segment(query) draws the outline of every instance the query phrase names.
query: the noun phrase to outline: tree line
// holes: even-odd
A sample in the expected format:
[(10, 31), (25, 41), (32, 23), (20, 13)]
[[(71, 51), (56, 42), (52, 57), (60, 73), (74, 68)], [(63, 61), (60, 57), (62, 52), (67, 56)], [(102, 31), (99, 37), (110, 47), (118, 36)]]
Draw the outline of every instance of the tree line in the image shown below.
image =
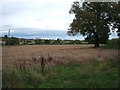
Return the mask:
[(3, 38), (2, 36), (2, 42), (4, 42), (3, 46), (4, 45), (58, 45), (71, 44), (87, 44), (87, 42), (86, 41), (74, 40), (63, 40), (59, 38), (57, 40), (51, 39), (28, 39), (20, 38), (12, 37), (8, 37), (6, 34)]

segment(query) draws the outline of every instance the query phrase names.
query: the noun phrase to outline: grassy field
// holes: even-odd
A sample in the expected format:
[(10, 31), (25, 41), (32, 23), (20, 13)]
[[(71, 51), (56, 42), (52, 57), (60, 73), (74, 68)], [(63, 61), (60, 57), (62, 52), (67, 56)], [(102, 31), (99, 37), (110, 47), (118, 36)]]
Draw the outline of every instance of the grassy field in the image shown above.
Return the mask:
[(90, 60), (101, 60), (114, 59), (118, 59), (118, 50), (116, 49), (110, 49), (94, 48), (90, 48), (94, 45), (27, 45), (25, 46), (4, 46), (2, 49), (3, 52), (2, 53), (3, 66), (8, 66), (13, 65), (13, 63), (18, 61), (19, 60), (26, 60), (27, 63), (28, 61), (28, 63), (32, 61), (32, 58), (33, 56), (38, 58), (42, 55), (46, 57), (51, 56), (54, 60), (54, 61), (63, 63), (74, 62), (78, 62)]
[[(118, 87), (118, 71), (117, 67), (118, 57), (118, 51), (119, 50), (115, 49), (91, 48), (94, 46), (92, 45), (28, 45), (24, 46), (5, 46), (1, 49), (3, 49), (2, 55), (3, 73), (3, 87), (12, 88), (18, 87), (18, 88), (22, 87), (27, 88), (113, 88)], [(40, 61), (43, 56), (45, 60), (46, 60), (44, 72), (43, 73), (42, 69)], [(51, 62), (48, 58), (52, 58)]]

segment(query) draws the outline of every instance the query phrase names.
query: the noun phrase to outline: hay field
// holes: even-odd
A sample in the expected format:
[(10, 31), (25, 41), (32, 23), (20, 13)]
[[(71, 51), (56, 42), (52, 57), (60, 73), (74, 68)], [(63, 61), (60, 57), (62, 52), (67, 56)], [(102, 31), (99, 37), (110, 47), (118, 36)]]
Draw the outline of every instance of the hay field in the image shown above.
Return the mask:
[(62, 64), (74, 62), (79, 62), (89, 60), (101, 60), (114, 59), (118, 59), (118, 50), (114, 49), (110, 49), (94, 48), (90, 48), (94, 45), (28, 45), (24, 46), (3, 46), (2, 49), (2, 61), (3, 67), (6, 66), (11, 66), (15, 64), (18, 60), (24, 60), (28, 62), (28, 63), (32, 61), (32, 56), (37, 57), (42, 56), (41, 55), (45, 57), (50, 56), (52, 57), (54, 62), (56, 62), (56, 64)]

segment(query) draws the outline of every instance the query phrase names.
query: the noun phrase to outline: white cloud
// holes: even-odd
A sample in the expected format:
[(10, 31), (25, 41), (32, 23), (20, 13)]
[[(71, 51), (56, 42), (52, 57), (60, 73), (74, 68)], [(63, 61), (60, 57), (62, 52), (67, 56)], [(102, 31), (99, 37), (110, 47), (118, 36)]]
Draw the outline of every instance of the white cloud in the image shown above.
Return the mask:
[(2, 24), (5, 25), (11, 25), (16, 28), (20, 27), (35, 28), (54, 30), (67, 30), (67, 29), (72, 21), (73, 17), (72, 15), (69, 15), (69, 11), (71, 7), (72, 2), (77, 0), (2, 0)]

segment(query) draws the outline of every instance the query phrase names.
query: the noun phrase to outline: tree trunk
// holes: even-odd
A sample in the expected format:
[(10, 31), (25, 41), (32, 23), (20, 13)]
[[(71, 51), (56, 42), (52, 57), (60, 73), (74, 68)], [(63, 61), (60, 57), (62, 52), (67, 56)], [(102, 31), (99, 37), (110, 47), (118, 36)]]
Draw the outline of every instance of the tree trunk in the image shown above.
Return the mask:
[(95, 43), (95, 48), (96, 48), (100, 47), (99, 43)]
[(95, 40), (94, 45), (95, 43), (95, 48), (96, 48), (100, 47), (99, 43), (100, 45), (99, 38), (99, 37), (97, 33), (93, 34), (95, 35)]

